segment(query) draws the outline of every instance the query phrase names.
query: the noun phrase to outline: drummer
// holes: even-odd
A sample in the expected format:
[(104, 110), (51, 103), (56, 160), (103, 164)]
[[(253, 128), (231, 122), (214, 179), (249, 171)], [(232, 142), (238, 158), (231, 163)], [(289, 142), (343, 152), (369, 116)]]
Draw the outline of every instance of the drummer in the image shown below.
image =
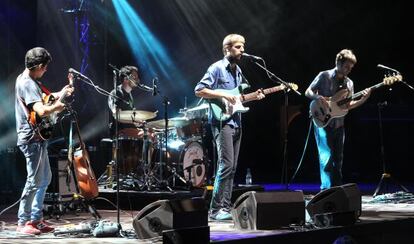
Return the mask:
[[(125, 66), (120, 69), (120, 83), (115, 90), (111, 90), (111, 95), (115, 95), (121, 99), (117, 99), (111, 96), (108, 99), (108, 104), (111, 111), (110, 120), (109, 122), (110, 134), (113, 139), (115, 136), (115, 121), (114, 117), (116, 113), (117, 108), (121, 111), (134, 110), (134, 100), (131, 91), (139, 85), (140, 81), (138, 72), (138, 68), (134, 66)], [(120, 137), (132, 137), (141, 138), (143, 135), (143, 130), (137, 129), (142, 121), (131, 121), (131, 123), (118, 123), (118, 133)]]

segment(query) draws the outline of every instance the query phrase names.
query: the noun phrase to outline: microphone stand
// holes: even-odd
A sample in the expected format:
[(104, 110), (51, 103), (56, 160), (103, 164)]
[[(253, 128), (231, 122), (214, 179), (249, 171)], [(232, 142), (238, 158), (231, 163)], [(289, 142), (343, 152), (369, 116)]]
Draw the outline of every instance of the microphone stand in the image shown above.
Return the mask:
[(288, 104), (289, 106), (288, 99), (288, 94), (289, 90), (291, 90), (300, 96), (302, 94), (301, 93), (294, 89), (293, 89), (291, 85), (280, 78), (266, 68), (266, 65), (264, 60), (262, 59), (258, 59), (263, 61), (263, 65), (253, 59), (251, 59), (256, 65), (265, 71), (269, 78), (271, 80), (277, 83), (282, 84), (288, 89), (284, 89), (284, 109), (285, 119), (284, 123), (285, 125), (283, 129), (284, 129), (284, 138), (283, 155), (282, 174), (281, 179), (281, 183), (285, 185), (285, 190), (288, 190), (289, 186), (288, 178), (287, 155), (288, 149), (287, 151), (288, 145)]
[[(162, 103), (164, 107), (164, 141), (165, 151), (164, 156), (162, 150), (162, 145), (160, 145), (160, 152), (159, 173), (159, 181), (161, 185), (161, 187), (165, 186), (171, 193), (172, 189), (165, 182), (163, 178), (163, 171), (164, 163), (168, 168), (168, 115), (168, 106), (170, 102), (167, 96), (161, 94), (156, 84), (156, 79), (154, 79), (153, 82), (152, 94), (153, 96), (157, 96), (158, 95), (162, 97), (163, 101)], [(165, 162), (163, 162), (163, 155), (164, 157)]]
[(413, 87), (407, 83), (407, 82), (402, 80), (401, 82), (404, 84), (413, 91), (414, 91), (414, 87)]
[(383, 172), (381, 178), (373, 195), (374, 199), (380, 191), (383, 185), (381, 184), (385, 183), (386, 178), (387, 179), (395, 181), (395, 182), (403, 191), (408, 192), (410, 191), (404, 186), (400, 184), (397, 180), (393, 179), (390, 173), (387, 173), (387, 169), (386, 165), (385, 156), (384, 144), (383, 131), (382, 114), (381, 111), (387, 104), (386, 100), (385, 102), (379, 103), (377, 104), (378, 108), (378, 118), (379, 124), (380, 144), (380, 150), (381, 154), (382, 168)]
[[(113, 105), (115, 105), (115, 101), (119, 100), (127, 104), (129, 104), (129, 102), (117, 96), (116, 95), (116, 91), (117, 85), (118, 69), (112, 65), (110, 65), (114, 70), (113, 69), (114, 76), (113, 80), (114, 84), (114, 88), (115, 94), (112, 94), (104, 89), (94, 84), (92, 80), (85, 76), (81, 76), (77, 74), (73, 74), (75, 79), (78, 79), (91, 86), (100, 94), (105, 96), (110, 97), (113, 99)], [(116, 204), (117, 208), (117, 221), (118, 231), (122, 231), (122, 227), (120, 223), (120, 219), (119, 196), (119, 188), (120, 184), (119, 175), (119, 166), (117, 158), (118, 146), (118, 123), (120, 115), (119, 113), (119, 109), (117, 107), (116, 111), (115, 120), (115, 142), (114, 163), (116, 164), (117, 170), (117, 193), (116, 191), (117, 198), (116, 196), (117, 202)]]

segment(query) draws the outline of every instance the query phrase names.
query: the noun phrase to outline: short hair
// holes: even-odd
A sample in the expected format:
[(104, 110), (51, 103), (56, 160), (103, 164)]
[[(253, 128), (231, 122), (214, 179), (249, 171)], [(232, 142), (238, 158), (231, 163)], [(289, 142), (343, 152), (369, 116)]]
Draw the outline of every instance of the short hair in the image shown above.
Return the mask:
[[(126, 65), (128, 66), (123, 66), (120, 70), (120, 79), (121, 77), (120, 82), (122, 83), (125, 77), (130, 76), (134, 70), (135, 71), (138, 73), (138, 68), (136, 66), (132, 66)], [(139, 77), (139, 74), (138, 75)]]
[(242, 36), (238, 34), (230, 34), (226, 36), (223, 41), (223, 46), (222, 50), (224, 55), (226, 55), (226, 49), (227, 49), (233, 46), (234, 43), (239, 42), (245, 43), (245, 38)]
[(51, 55), (50, 54), (45, 48), (41, 47), (37, 47), (33, 48), (28, 51), (27, 52), (25, 56), (25, 67), (29, 69), (30, 70), (32, 70), (39, 65), (43, 64), (44, 65), (48, 64), (52, 59)]
[(352, 50), (348, 49), (343, 49), (336, 55), (336, 58), (335, 62), (338, 66), (338, 64), (342, 64), (346, 61), (351, 61), (354, 65), (357, 61), (356, 57)]

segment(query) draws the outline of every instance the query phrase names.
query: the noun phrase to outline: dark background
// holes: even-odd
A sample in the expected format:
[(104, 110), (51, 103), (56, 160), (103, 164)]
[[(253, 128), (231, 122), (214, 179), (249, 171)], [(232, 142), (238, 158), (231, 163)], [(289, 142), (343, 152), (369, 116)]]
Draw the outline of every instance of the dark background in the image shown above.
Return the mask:
[[(27, 50), (36, 46), (43, 46), (53, 55), (53, 61), (42, 81), (53, 91), (65, 86), (68, 67), (81, 70), (99, 86), (110, 91), (113, 87), (110, 63), (120, 67), (130, 63), (140, 67), (143, 82), (149, 86), (153, 77), (158, 77), (161, 94), (170, 100), (169, 117), (179, 116), (178, 110), (184, 107), (186, 98), (190, 108), (198, 102), (192, 90), (210, 64), (222, 58), (222, 40), (228, 33), (239, 33), (246, 37), (245, 52), (263, 57), (269, 70), (286, 81), (297, 83), (302, 94), (319, 71), (333, 68), (336, 54), (343, 48), (352, 49), (359, 60), (350, 76), (355, 84), (355, 92), (383, 81), (384, 72), (375, 67), (379, 63), (398, 69), (409, 84), (413, 85), (412, 15), (407, 1), (322, 1), (232, 0), (228, 1), (208, 0), (99, 1), (47, 0), (40, 1), (2, 0), (0, 4), (0, 82), (0, 130), (0, 148), (2, 156), (0, 164), (2, 192), (20, 188), (25, 176), (23, 157), (15, 148), (14, 87), (15, 77), (24, 70), (24, 56)], [(413, 157), (411, 140), (414, 136), (413, 91), (400, 83), (376, 90), (364, 105), (350, 112), (346, 118), (346, 134), (344, 168), (344, 177), (347, 182), (378, 182), (382, 172), (382, 160), (380, 152), (380, 135), (377, 103), (387, 101), (388, 105), (382, 111), (385, 160), (390, 173), (402, 182), (412, 182)], [(276, 93), (261, 101), (249, 103), (251, 110), (243, 116), (244, 130), (236, 182), (242, 182), (247, 168), (251, 168), (254, 182), (280, 182), (283, 162), (283, 107), (285, 100), (283, 93)], [(108, 163), (100, 140), (108, 136), (108, 111), (106, 98), (84, 83), (75, 83), (75, 101), (73, 105), (79, 116), (82, 134), (91, 151), (93, 164), (98, 176)], [(309, 99), (288, 93), (289, 110), (301, 113), (293, 118), (288, 128), (288, 176), (292, 175), (298, 164), (303, 151), (309, 126), (308, 109)], [(131, 28), (128, 33), (136, 36), (136, 42), (130, 43), (114, 8), (114, 2), (130, 4), (133, 11), (147, 27), (150, 33), (134, 33)], [(294, 182), (319, 182), (319, 171), (314, 137), (312, 130), (301, 168)], [(251, 91), (276, 85), (260, 68), (247, 61), (242, 61), (242, 69), (252, 85)], [(138, 90), (133, 91), (137, 109), (159, 111), (157, 119), (163, 119), (162, 97)], [(65, 146), (64, 133), (57, 129), (50, 150), (53, 155)], [(166, 53), (157, 60), (147, 58), (158, 46), (150, 41), (153, 35)], [(85, 17), (88, 21), (87, 42), (81, 37), (80, 24)], [(87, 53), (86, 66), (80, 64)], [(149, 42), (142, 47), (142, 40)]]

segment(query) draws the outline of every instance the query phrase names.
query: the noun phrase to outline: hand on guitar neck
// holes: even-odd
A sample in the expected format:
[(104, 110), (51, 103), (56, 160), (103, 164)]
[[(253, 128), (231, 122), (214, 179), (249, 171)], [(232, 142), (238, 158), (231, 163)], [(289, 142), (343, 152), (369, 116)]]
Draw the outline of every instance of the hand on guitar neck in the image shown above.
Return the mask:
[(402, 76), (400, 74), (389, 76), (384, 78), (382, 82), (367, 88), (357, 93), (353, 94), (349, 94), (349, 91), (346, 89), (341, 89), (331, 97), (316, 96), (312, 101), (310, 105), (310, 114), (316, 126), (320, 127), (324, 127), (334, 118), (344, 117), (348, 112), (351, 109), (355, 108), (360, 105), (364, 103), (371, 93), (373, 89), (374, 90), (385, 85), (388, 86), (393, 84), (398, 81), (402, 81)]
[(69, 84), (64, 87), (60, 92), (55, 93), (43, 94), (42, 97), (42, 102), (36, 102), (33, 106), (30, 112), (29, 117), (29, 121), (34, 127), (37, 134), (44, 140), (49, 139), (52, 133), (54, 124), (56, 124), (57, 120), (57, 115), (65, 109), (64, 99), (72, 94), (74, 90), (73, 87), (73, 77), (70, 73), (70, 76), (68, 76)]

